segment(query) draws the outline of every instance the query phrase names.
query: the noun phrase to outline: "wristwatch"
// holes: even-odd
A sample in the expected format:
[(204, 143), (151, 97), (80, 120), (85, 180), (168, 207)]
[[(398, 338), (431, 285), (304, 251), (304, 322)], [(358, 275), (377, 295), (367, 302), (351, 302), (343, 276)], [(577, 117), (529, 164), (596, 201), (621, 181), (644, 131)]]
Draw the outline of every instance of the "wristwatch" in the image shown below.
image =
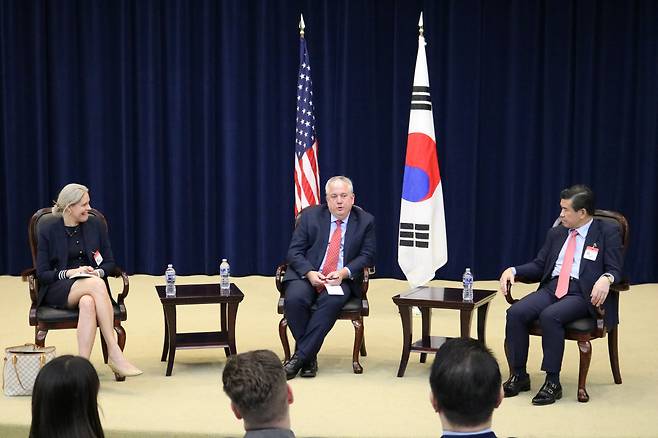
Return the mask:
[(612, 284), (614, 283), (614, 276), (613, 278), (612, 274), (606, 273), (605, 272), (602, 276), (607, 278), (611, 285)]

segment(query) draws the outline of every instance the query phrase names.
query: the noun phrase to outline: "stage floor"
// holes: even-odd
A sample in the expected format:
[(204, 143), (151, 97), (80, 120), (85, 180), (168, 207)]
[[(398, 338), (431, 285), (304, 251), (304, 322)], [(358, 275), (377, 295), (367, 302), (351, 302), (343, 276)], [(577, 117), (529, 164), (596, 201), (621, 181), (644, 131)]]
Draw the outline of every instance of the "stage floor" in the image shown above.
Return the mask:
[[(298, 437), (427, 437), (440, 435), (441, 425), (429, 402), (428, 378), (432, 356), (425, 365), (418, 362), (419, 354), (412, 354), (404, 378), (396, 378), (402, 347), (401, 321), (391, 297), (407, 289), (406, 282), (387, 279), (373, 279), (370, 289), (371, 316), (364, 321), (368, 356), (362, 359), (364, 374), (354, 375), (351, 368), (353, 329), (349, 321), (339, 321), (327, 338), (318, 359), (320, 368), (318, 378), (290, 380), (295, 399), (291, 409), (292, 427)], [(539, 339), (532, 338), (528, 367), (532, 380), (532, 391), (504, 401), (494, 414), (494, 429), (499, 437), (655, 437), (658, 433), (658, 374), (655, 370), (658, 362), (658, 330), (653, 326), (654, 314), (658, 306), (658, 284), (636, 285), (620, 299), (620, 353), (622, 385), (614, 385), (608, 361), (606, 340), (593, 341), (593, 356), (588, 379), (589, 404), (577, 403), (578, 348), (574, 342), (567, 342), (562, 377), (564, 397), (553, 406), (533, 407), (529, 401), (544, 380), (540, 371), (541, 347)], [(144, 371), (144, 375), (118, 383), (103, 362), (98, 339), (91, 359), (99, 373), (101, 418), (107, 437), (161, 436), (166, 437), (209, 436), (243, 436), (242, 424), (230, 412), (228, 399), (221, 389), (221, 372), (226, 360), (223, 349), (181, 350), (177, 352), (172, 376), (165, 377), (166, 364), (160, 361), (164, 329), (162, 308), (153, 286), (162, 282), (161, 277), (137, 275), (130, 278), (130, 294), (126, 302), (128, 310), (126, 356)], [(246, 295), (238, 310), (236, 337), (238, 352), (267, 347), (283, 357), (277, 330), (279, 316), (275, 313), (278, 296), (272, 277), (253, 277), (233, 279)], [(34, 341), (33, 328), (28, 326), (29, 297), (26, 284), (19, 277), (0, 276), (0, 347), (5, 347)], [(30, 421), (30, 397), (1, 397), (0, 402), (0, 437), (26, 437)], [(505, 379), (508, 373), (503, 348), (506, 301), (497, 295), (490, 306), (486, 341), (498, 359)], [(178, 331), (210, 331), (218, 327), (218, 305), (178, 307)], [(459, 313), (451, 310), (434, 310), (431, 334), (459, 335)], [(46, 344), (56, 346), (58, 355), (77, 353), (74, 330), (60, 330), (49, 333)], [(218, 276), (177, 277), (179, 283), (218, 282)], [(475, 287), (483, 289), (496, 289), (497, 281), (477, 281)], [(531, 290), (531, 286), (519, 285), (514, 293), (520, 297)], [(421, 317), (414, 317), (414, 340), (418, 337)], [(434, 286), (460, 286), (455, 282), (433, 281)], [(475, 317), (471, 333), (475, 337)]]

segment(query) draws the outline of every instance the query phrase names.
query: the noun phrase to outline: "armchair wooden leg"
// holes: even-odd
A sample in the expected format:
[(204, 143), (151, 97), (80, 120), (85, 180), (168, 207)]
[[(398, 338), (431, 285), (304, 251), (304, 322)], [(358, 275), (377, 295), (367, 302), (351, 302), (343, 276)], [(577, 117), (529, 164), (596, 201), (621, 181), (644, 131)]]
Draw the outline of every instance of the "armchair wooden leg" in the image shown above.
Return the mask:
[[(361, 343), (360, 354), (362, 357), (366, 357), (367, 355), (367, 353), (365, 341), (365, 330), (363, 330), (363, 338)], [(364, 325), (363, 321), (362, 320), (362, 325)], [(364, 327), (363, 327), (364, 329), (366, 328)]]
[(282, 345), (284, 352), (284, 360), (286, 361), (290, 360), (291, 355), (290, 352), (290, 347), (287, 335), (287, 326), (288, 328), (287, 320), (284, 316), (279, 323), (279, 334)]
[(577, 397), (579, 402), (589, 402), (589, 396), (586, 390), (586, 380), (589, 367), (591, 359), (591, 341), (578, 341), (578, 345), (580, 354), (580, 363), (578, 383), (578, 395)]
[(506, 357), (507, 362), (509, 371), (509, 376), (512, 376), (513, 372), (512, 366), (510, 360), (510, 356), (508, 350), (508, 346), (505, 338), (504, 345), (504, 350)]
[(622, 378), (620, 372), (619, 362), (618, 347), (618, 326), (617, 326), (608, 333), (608, 340), (609, 358), (615, 384), (622, 384)]
[(126, 340), (126, 333), (124, 329), (121, 325), (118, 325), (114, 327), (117, 334), (117, 340), (119, 348), (123, 351), (125, 346)]
[(362, 322), (360, 319), (353, 319), (352, 323), (355, 329), (355, 338), (353, 350), (353, 370), (355, 374), (363, 374), (363, 369), (359, 362), (359, 354), (363, 340), (363, 334), (364, 330)]
[(104, 362), (106, 365), (108, 362), (108, 352), (107, 345), (105, 339), (102, 334), (100, 335), (101, 341), (101, 345)]
[(40, 347), (44, 347), (45, 345), (45, 340), (49, 330), (45, 329), (41, 328), (41, 329), (35, 327), (35, 344)]

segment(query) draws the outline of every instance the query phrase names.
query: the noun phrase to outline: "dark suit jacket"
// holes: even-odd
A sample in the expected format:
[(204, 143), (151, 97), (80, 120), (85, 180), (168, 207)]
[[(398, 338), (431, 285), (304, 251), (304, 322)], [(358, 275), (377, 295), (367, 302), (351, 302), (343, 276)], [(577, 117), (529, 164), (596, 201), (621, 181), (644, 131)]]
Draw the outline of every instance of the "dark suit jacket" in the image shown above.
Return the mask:
[(442, 438), (457, 438), (455, 437), (464, 438), (466, 437), (471, 438), (496, 438), (496, 436), (494, 432), (490, 432), (484, 433), (481, 432), (479, 433), (462, 434), (457, 436), (455, 435), (442, 435)]
[[(39, 306), (47, 292), (49, 285), (56, 281), (59, 271), (67, 268), (68, 256), (68, 247), (64, 222), (61, 216), (48, 215), (39, 220), (38, 227), (37, 264), (36, 269), (39, 282), (39, 292), (37, 304)], [(103, 269), (107, 276), (115, 270), (115, 263), (108, 236), (107, 229), (99, 219), (90, 214), (87, 221), (80, 224), (80, 230), (84, 244), (84, 251), (90, 262), (92, 267)], [(97, 265), (92, 254), (98, 250), (103, 258), (102, 264)]]
[[(579, 269), (579, 283), (581, 291), (587, 302), (591, 302), (591, 294), (594, 283), (605, 273), (611, 273), (614, 277), (616, 282), (620, 282), (622, 275), (622, 242), (619, 227), (600, 219), (594, 219), (589, 229), (583, 248), (583, 254), (588, 246), (596, 246), (599, 250), (596, 260), (588, 260), (582, 256)], [(559, 224), (548, 231), (545, 243), (534, 260), (521, 266), (516, 267), (516, 275), (521, 276), (531, 281), (540, 281), (540, 288), (550, 281), (554, 267), (560, 251), (568, 235), (568, 229)], [(618, 323), (618, 297), (610, 293), (603, 305), (605, 312), (606, 325), (611, 328)], [(590, 305), (590, 312), (595, 315), (594, 306)]]
[[(311, 270), (318, 271), (327, 250), (329, 238), (331, 214), (327, 206), (323, 204), (305, 209), (292, 236), (287, 256), (288, 268), (285, 274), (283, 281), (303, 278)], [(376, 249), (376, 243), (374, 217), (358, 207), (353, 207), (350, 213), (344, 240), (343, 261), (343, 266), (349, 269), (354, 280), (358, 280), (362, 275), (364, 267), (373, 266)], [(358, 297), (361, 293), (353, 280), (349, 284), (353, 294)]]
[(293, 431), (288, 429), (274, 428), (267, 428), (263, 429), (257, 429), (247, 430), (243, 438), (295, 438)]

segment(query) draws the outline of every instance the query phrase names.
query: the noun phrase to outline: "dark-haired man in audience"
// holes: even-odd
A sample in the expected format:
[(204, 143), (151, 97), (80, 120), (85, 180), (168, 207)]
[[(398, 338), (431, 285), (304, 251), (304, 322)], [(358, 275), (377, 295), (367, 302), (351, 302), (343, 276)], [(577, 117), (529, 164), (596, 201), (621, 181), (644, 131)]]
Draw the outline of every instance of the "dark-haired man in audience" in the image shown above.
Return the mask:
[(436, 355), (429, 380), (431, 389), (430, 398), (434, 410), (439, 414), (443, 427), (443, 438), (455, 437), (494, 438), (497, 437), (491, 429), (493, 410), (499, 406), (503, 398), (502, 381), (499, 366), (493, 354), (479, 341), (468, 338), (455, 338), (447, 341), (440, 348)]
[(222, 376), (223, 388), (231, 401), (231, 408), (237, 419), (243, 419), (246, 432), (245, 438), (294, 438), (295, 436), (291, 429), (289, 413), (289, 406), (293, 401), (292, 391), (287, 383), (286, 376), (281, 363), (276, 354), (268, 350), (257, 350), (230, 356), (227, 361)]

